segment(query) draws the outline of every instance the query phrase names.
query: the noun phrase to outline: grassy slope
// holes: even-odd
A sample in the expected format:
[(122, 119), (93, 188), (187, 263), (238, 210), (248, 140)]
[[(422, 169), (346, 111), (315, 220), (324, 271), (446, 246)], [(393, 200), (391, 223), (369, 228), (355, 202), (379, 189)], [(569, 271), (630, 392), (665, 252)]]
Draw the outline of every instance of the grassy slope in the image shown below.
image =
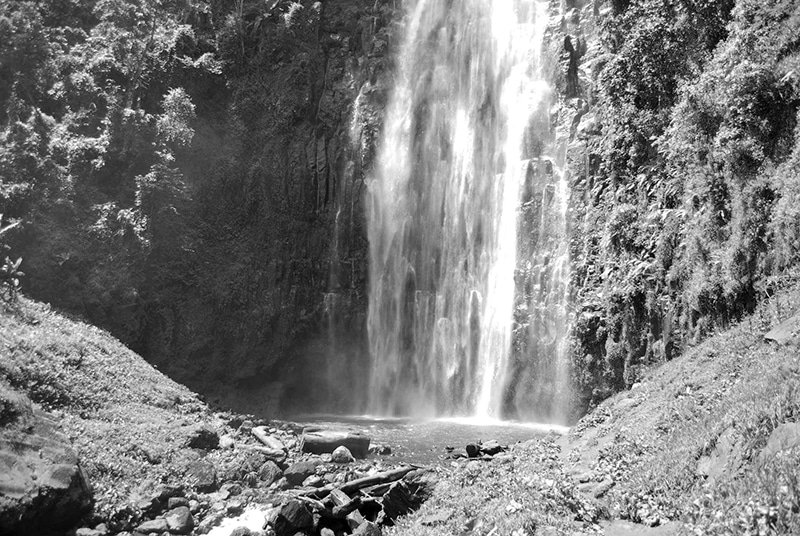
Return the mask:
[(22, 299), (14, 311), (0, 311), (0, 384), (5, 383), (22, 392), (60, 419), (65, 432), (74, 443), (98, 499), (97, 512), (107, 514), (151, 495), (157, 484), (179, 484), (183, 465), (183, 446), (196, 427), (210, 419), (207, 408), (191, 391), (166, 377), (105, 332), (92, 326), (70, 320), (50, 310), (48, 306)]
[[(536, 534), (593, 533), (599, 531), (598, 514), (655, 526), (674, 519), (685, 523), (680, 531), (695, 534), (800, 534), (800, 448), (764, 460), (758, 457), (772, 431), (781, 423), (797, 421), (800, 414), (800, 350), (794, 346), (778, 346), (762, 339), (766, 330), (795, 313), (800, 305), (800, 287), (794, 287), (764, 305), (753, 315), (729, 330), (716, 335), (679, 358), (654, 369), (633, 389), (606, 401), (575, 426), (566, 438), (517, 447), (514, 462), (488, 462), (482, 472), (461, 463), (440, 485), (434, 498), (418, 513), (404, 520), (392, 535), (449, 534), (465, 533), (471, 519), (479, 518), (481, 527), (474, 534)], [(732, 444), (721, 475), (711, 479), (699, 474), (698, 466), (705, 456), (714, 456), (717, 442)], [(612, 479), (615, 485), (598, 501), (591, 493), (601, 481)], [(452, 512), (445, 522), (428, 517), (436, 511)], [(726, 442), (718, 439), (727, 432)]]

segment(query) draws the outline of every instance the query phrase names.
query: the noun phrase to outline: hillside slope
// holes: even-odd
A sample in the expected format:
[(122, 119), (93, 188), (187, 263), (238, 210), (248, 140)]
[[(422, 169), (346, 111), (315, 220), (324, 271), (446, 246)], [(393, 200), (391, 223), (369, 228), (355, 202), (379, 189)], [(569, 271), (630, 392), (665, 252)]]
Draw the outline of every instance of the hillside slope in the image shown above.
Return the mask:
[(158, 486), (175, 486), (182, 483), (187, 464), (185, 447), (202, 426), (210, 424), (213, 416), (195, 394), (161, 374), (137, 355), (102, 330), (64, 317), (45, 305), (22, 299), (14, 311), (0, 311), (0, 441), (5, 454), (10, 450), (6, 442), (14, 434), (25, 430), (26, 417), (36, 414), (57, 421), (60, 435), (66, 437), (73, 446), (95, 498), (95, 513), (99, 516), (115, 514), (141, 499), (152, 497)]
[[(800, 286), (775, 295), (736, 326), (715, 335), (674, 360), (646, 372), (636, 386), (603, 402), (562, 437), (514, 446), (511, 457), (501, 457), (489, 462), (458, 461), (449, 477), (443, 480), (433, 500), (401, 523), (393, 535), (450, 534), (578, 534), (635, 535), (800, 534), (800, 376)], [(782, 324), (785, 342), (765, 340), (765, 333)]]

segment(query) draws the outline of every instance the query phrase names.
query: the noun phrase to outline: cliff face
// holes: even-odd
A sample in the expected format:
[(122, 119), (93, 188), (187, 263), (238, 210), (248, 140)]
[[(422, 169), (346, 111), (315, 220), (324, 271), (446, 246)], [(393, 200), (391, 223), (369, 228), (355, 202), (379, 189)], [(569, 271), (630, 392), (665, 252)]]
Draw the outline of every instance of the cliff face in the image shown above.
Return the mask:
[[(318, 369), (333, 353), (332, 340), (355, 341), (337, 351), (357, 355), (363, 337), (366, 251), (363, 210), (364, 170), (371, 158), (387, 91), (394, 2), (322, 1), (214, 1), (159, 3), (143, 0), (136, 10), (124, 3), (23, 3), (18, 11), (5, 13), (3, 69), (11, 69), (0, 88), (3, 151), (0, 155), (0, 213), (23, 220), (22, 230), (10, 239), (13, 253), (24, 257), (25, 292), (108, 329), (174, 378), (207, 395), (252, 411), (274, 412), (288, 381), (303, 384), (303, 405), (326, 395), (297, 374)], [(30, 45), (27, 56), (14, 52), (26, 43)]]
[[(295, 383), (283, 405), (292, 406), (295, 393), (300, 407), (308, 408), (333, 394), (324, 390), (327, 380), (320, 367), (331, 366), (337, 351), (355, 355), (361, 348), (365, 296), (366, 252), (363, 209), (364, 169), (370, 158), (387, 90), (392, 11), (383, 1), (373, 4), (346, 1), (293, 3), (288, 10), (252, 11), (243, 18), (252, 29), (241, 53), (226, 79), (230, 93), (225, 138), (221, 147), (213, 147), (213, 140), (196, 140), (216, 155), (210, 178), (197, 168), (190, 173), (197, 187), (194, 221), (200, 237), (195, 255), (200, 270), (193, 286), (173, 301), (160, 298), (148, 308), (142, 337), (144, 354), (162, 369), (201, 392), (218, 393), (222, 401), (247, 410), (275, 411), (285, 385)], [(338, 339), (352, 341), (345, 347), (334, 347)], [(349, 370), (331, 370), (331, 374), (348, 374)]]

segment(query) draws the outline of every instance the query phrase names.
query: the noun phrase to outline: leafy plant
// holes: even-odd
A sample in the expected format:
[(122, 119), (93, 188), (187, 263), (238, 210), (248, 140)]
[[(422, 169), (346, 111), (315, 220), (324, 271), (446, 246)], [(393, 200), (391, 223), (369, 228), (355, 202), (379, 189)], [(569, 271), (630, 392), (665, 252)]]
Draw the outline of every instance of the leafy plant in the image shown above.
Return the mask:
[[(0, 265), (0, 300), (9, 303), (15, 302), (20, 288), (20, 278), (25, 274), (19, 268), (22, 261), (21, 257), (13, 261), (7, 255), (1, 267)], [(4, 226), (2, 225), (3, 215), (0, 213), (0, 239), (10, 231), (19, 225), (19, 220), (13, 221)], [(8, 251), (11, 248), (6, 244), (0, 241), (0, 250)]]

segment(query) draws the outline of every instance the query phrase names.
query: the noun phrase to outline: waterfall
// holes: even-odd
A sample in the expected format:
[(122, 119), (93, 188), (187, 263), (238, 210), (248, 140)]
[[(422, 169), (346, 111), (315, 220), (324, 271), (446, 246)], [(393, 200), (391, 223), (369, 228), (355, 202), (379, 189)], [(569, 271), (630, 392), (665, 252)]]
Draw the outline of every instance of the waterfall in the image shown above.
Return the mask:
[[(396, 69), (396, 83), (388, 108), (375, 168), (368, 183), (367, 206), (370, 265), (368, 333), (371, 358), (369, 406), (374, 413), (425, 416), (457, 416), (539, 418), (539, 406), (552, 418), (551, 401), (564, 382), (563, 361), (566, 289), (565, 180), (544, 156), (548, 138), (550, 89), (544, 80), (541, 49), (548, 22), (547, 3), (531, 0), (420, 0), (410, 3)], [(534, 213), (545, 220), (531, 227), (521, 215)], [(556, 338), (531, 344), (531, 338), (544, 337), (547, 324)], [(535, 231), (536, 243), (521, 234)], [(535, 199), (538, 210), (528, 210)]]

